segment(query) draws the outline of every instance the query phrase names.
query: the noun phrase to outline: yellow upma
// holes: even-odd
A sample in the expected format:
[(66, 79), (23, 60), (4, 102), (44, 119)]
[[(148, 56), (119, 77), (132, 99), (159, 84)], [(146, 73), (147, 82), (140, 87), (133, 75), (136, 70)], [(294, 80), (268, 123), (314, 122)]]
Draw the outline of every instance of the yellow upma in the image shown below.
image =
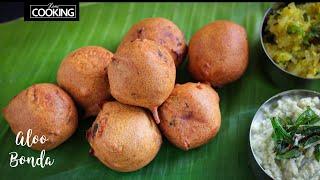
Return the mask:
[(277, 64), (284, 69), (298, 76), (309, 78), (320, 78), (320, 3), (308, 3), (296, 5), (294, 3), (290, 3), (285, 7), (276, 11), (270, 15), (264, 30), (264, 44), (268, 53)]

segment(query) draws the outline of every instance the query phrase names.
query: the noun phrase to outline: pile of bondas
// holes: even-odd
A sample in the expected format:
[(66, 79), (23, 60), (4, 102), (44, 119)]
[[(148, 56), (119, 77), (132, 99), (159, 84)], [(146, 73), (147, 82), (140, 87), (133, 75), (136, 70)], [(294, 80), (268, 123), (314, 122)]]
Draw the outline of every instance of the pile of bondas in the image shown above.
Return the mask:
[[(4, 116), (15, 134), (20, 131), (26, 133), (28, 129), (32, 129), (34, 135), (44, 135), (50, 140), (44, 144), (36, 144), (30, 148), (37, 150), (51, 150), (65, 141), (76, 131), (78, 124), (78, 119), (97, 116), (91, 127), (86, 133), (86, 137), (91, 147), (91, 153), (108, 167), (116, 171), (127, 172), (138, 170), (153, 160), (161, 147), (163, 134), (173, 145), (181, 149), (188, 150), (201, 146), (216, 136), (220, 128), (221, 120), (218, 93), (211, 87), (221, 87), (240, 78), (247, 68), (248, 62), (248, 44), (246, 30), (233, 22), (220, 20), (209, 24), (197, 31), (192, 37), (188, 47), (182, 31), (171, 21), (163, 18), (146, 18), (131, 27), (114, 54), (103, 47), (93, 46), (82, 47), (72, 52), (64, 58), (58, 70), (57, 77), (57, 85), (48, 83), (35, 84), (20, 93), (12, 99), (3, 111)], [(189, 57), (187, 68), (196, 83), (175, 84), (176, 78), (176, 68), (184, 62), (187, 53)]]

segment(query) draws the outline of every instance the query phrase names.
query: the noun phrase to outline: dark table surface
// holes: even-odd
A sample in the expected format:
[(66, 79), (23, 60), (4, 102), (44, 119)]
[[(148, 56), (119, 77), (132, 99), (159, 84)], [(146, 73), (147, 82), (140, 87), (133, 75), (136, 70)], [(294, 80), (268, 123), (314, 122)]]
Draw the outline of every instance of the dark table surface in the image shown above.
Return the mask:
[(22, 2), (0, 2), (0, 23), (6, 22), (9, 21), (16, 19), (20, 17), (23, 17), (24, 13), (24, 3)]

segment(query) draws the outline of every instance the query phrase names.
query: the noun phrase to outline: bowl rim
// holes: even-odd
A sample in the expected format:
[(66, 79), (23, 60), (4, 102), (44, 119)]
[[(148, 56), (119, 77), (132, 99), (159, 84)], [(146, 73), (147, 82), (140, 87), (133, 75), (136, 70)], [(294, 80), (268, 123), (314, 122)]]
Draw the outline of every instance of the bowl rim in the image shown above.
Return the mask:
[(266, 175), (272, 179), (274, 179), (271, 175), (266, 172), (266, 171), (262, 166), (257, 160), (257, 157), (254, 151), (253, 150), (251, 141), (252, 137), (251, 135), (252, 133), (252, 125), (255, 120), (258, 117), (256, 117), (261, 110), (271, 101), (277, 98), (281, 97), (288, 96), (301, 93), (307, 93), (314, 94), (314, 96), (318, 96), (320, 99), (320, 92), (312, 90), (304, 89), (290, 89), (292, 90), (287, 90), (276, 94), (271, 97), (261, 104), (257, 111), (256, 112), (250, 124), (249, 135), (249, 144), (251, 152), (254, 158), (255, 162)]
[(287, 74), (296, 78), (298, 78), (304, 80), (320, 80), (320, 77), (316, 78), (312, 78), (304, 77), (294, 74), (291, 72), (284, 69), (277, 64), (272, 58), (267, 51), (264, 44), (263, 37), (263, 29), (266, 19), (269, 15), (269, 13), (273, 10), (275, 10), (274, 7), (271, 7), (267, 9), (263, 17), (262, 23), (260, 25), (260, 42), (262, 46), (264, 52), (267, 56), (269, 61), (271, 61), (271, 63), (283, 72)]

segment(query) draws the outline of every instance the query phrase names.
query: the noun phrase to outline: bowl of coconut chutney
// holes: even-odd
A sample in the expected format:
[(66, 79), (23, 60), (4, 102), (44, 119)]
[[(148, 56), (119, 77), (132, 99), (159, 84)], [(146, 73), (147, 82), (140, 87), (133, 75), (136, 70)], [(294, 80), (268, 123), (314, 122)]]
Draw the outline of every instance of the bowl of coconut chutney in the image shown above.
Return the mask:
[(278, 94), (272, 97), (264, 103), (261, 106), (256, 113), (251, 124), (249, 134), (249, 138), (251, 154), (251, 165), (258, 179), (293, 179), (320, 180), (320, 93), (308, 90), (290, 90)]

